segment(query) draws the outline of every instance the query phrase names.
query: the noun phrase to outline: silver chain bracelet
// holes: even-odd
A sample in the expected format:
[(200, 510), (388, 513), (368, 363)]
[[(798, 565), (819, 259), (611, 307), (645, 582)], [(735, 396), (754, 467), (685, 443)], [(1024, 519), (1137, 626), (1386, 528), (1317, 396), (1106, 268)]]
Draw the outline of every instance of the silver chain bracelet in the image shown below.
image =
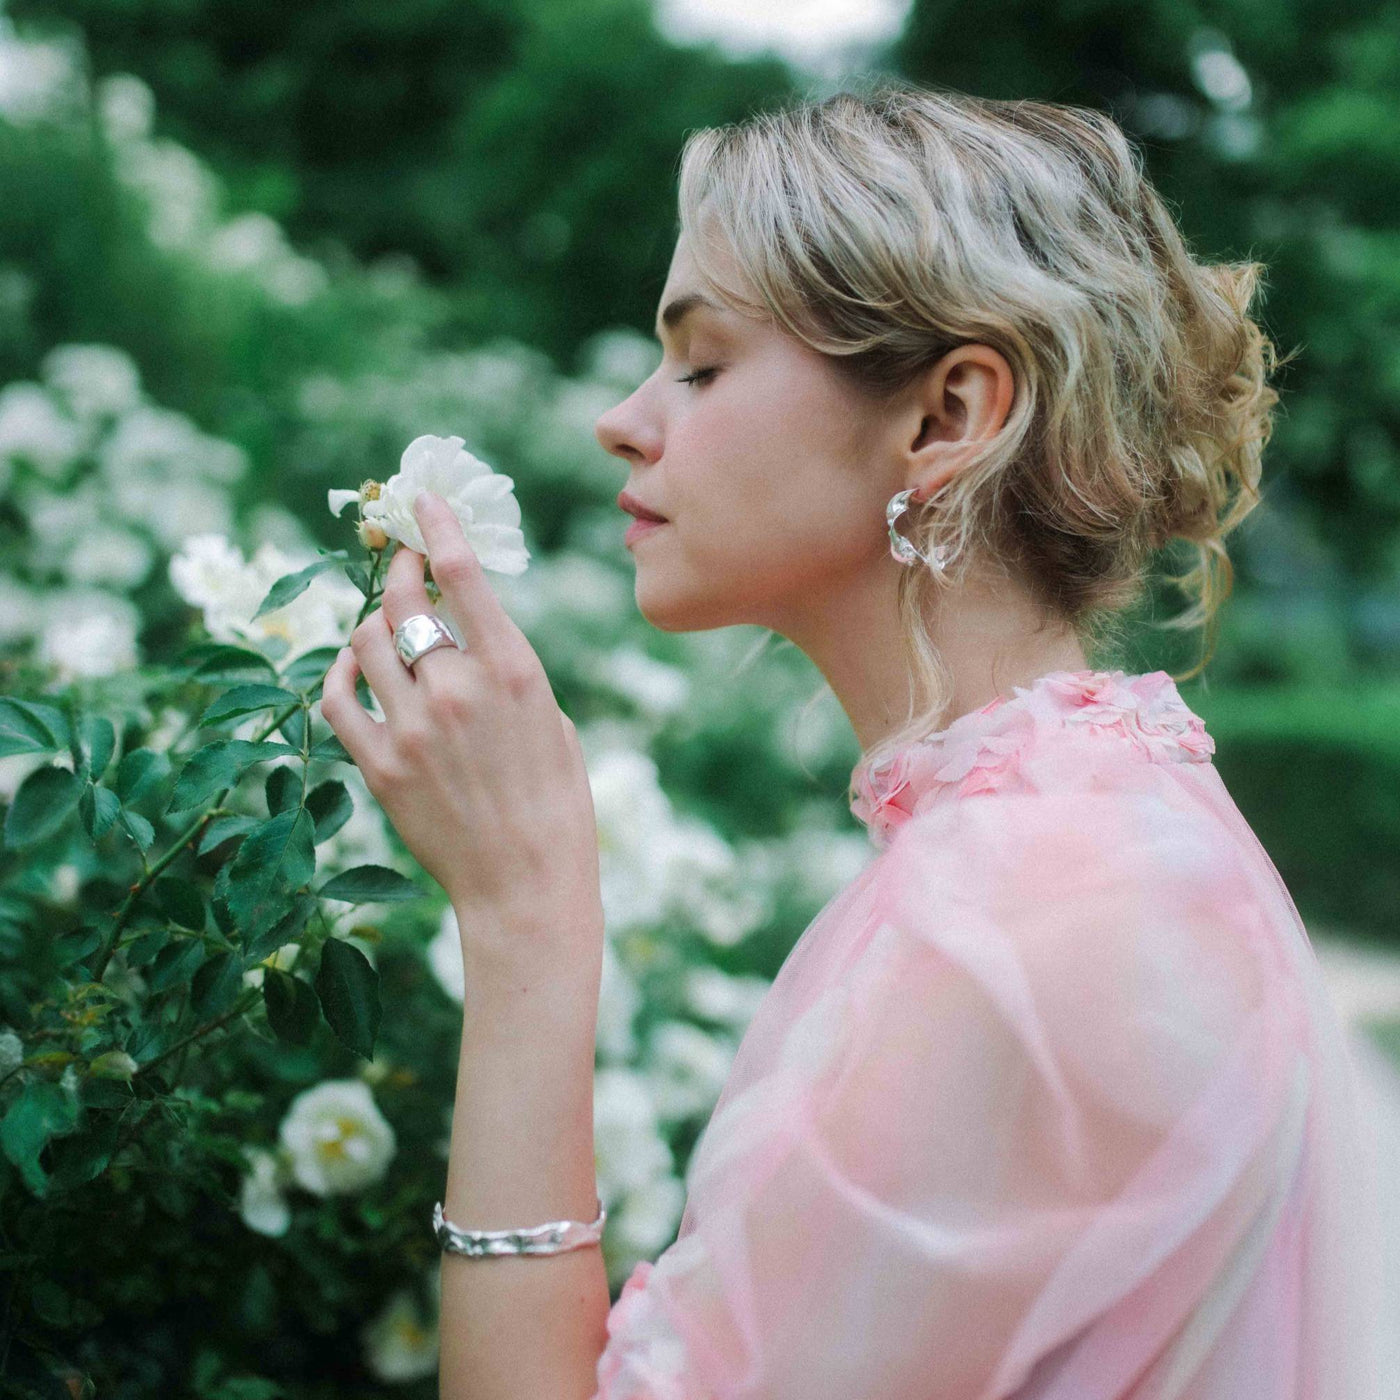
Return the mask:
[(600, 1241), (607, 1216), (606, 1209), (598, 1198), (599, 1215), (591, 1224), (567, 1220), (548, 1222), (539, 1226), (512, 1230), (466, 1230), (454, 1225), (444, 1217), (442, 1201), (435, 1205), (433, 1216), (434, 1232), (443, 1251), (477, 1257), (512, 1255), (543, 1255), (561, 1253)]

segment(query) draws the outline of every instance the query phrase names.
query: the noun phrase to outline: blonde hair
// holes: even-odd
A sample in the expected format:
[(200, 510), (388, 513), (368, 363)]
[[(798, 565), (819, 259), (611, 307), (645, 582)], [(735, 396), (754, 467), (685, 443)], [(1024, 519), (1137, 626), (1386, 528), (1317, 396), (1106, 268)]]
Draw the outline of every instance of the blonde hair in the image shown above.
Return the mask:
[[(1200, 674), (1214, 649), (1216, 616), (1234, 581), (1223, 539), (1258, 504), (1262, 452), (1272, 431), (1274, 347), (1247, 313), (1264, 269), (1260, 262), (1197, 263), (1120, 127), (1100, 111), (1045, 102), (988, 99), (881, 77), (870, 91), (847, 90), (688, 135), (680, 158), (678, 216), (703, 282), (740, 313), (765, 318), (824, 354), (849, 382), (879, 402), (895, 396), (959, 343), (988, 344), (1005, 356), (1017, 385), (1013, 404), (1001, 432), (922, 509), (916, 502), (900, 523), (925, 554), (941, 543), (951, 552), (950, 582), (976, 558), (1016, 572), (1047, 618), (1072, 627), (1087, 652), (1104, 652), (1120, 643), (1120, 615), (1145, 594), (1151, 553), (1179, 537), (1195, 545), (1195, 567), (1169, 579), (1195, 598), (1187, 611), (1156, 626), (1181, 629), (1207, 624), (1208, 651), (1180, 680)], [(925, 630), (926, 603), (941, 585), (929, 568), (903, 568), (898, 598), (915, 685), (906, 724), (861, 756), (875, 766), (940, 723), (951, 692), (949, 677)], [(714, 232), (745, 285), (729, 284), (707, 241)]]

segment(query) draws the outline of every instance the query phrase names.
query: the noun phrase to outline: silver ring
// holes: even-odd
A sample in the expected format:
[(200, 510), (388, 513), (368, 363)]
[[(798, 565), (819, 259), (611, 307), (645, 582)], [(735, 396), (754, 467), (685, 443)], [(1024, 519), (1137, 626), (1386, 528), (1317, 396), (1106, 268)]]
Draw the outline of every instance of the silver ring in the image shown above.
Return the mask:
[(396, 652), (406, 668), (411, 670), (418, 660), (432, 650), (449, 645), (464, 651), (465, 646), (451, 620), (436, 614), (418, 614), (405, 619), (393, 632), (393, 640)]

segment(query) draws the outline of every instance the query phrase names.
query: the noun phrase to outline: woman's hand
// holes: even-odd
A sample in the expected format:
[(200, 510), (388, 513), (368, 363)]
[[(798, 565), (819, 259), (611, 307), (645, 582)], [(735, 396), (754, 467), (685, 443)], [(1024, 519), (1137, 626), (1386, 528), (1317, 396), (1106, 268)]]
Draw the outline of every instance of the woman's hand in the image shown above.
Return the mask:
[[(467, 648), (442, 647), (422, 656), (410, 672), (393, 649), (392, 630), (411, 615), (436, 612), (423, 585), (424, 556), (400, 545), (389, 564), (381, 608), (365, 618), (324, 678), (321, 711), (410, 850), (448, 894), (458, 915), (466, 954), (480, 938), (483, 953), (534, 972), (575, 954), (591, 969), (600, 952), (602, 918), (596, 821), (586, 768), (573, 723), (560, 711), (542, 664), (526, 637), (503, 610), (450, 508), (434, 493), (424, 493), (414, 507), (442, 603)], [(356, 672), (363, 672), (386, 717), (381, 723), (362, 707), (355, 693)], [(502, 932), (526, 946), (498, 947)]]

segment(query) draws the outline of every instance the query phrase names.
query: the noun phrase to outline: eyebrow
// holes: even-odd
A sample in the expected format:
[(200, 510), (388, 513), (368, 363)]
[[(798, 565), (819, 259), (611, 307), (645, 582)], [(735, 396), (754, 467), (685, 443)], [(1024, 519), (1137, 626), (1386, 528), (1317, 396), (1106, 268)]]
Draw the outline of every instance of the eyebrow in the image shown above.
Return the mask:
[[(670, 302), (661, 313), (661, 321), (665, 328), (673, 332), (692, 310), (703, 308), (718, 312), (723, 310), (716, 302), (701, 293), (696, 292), (683, 295)], [(661, 338), (658, 332), (655, 338)]]

